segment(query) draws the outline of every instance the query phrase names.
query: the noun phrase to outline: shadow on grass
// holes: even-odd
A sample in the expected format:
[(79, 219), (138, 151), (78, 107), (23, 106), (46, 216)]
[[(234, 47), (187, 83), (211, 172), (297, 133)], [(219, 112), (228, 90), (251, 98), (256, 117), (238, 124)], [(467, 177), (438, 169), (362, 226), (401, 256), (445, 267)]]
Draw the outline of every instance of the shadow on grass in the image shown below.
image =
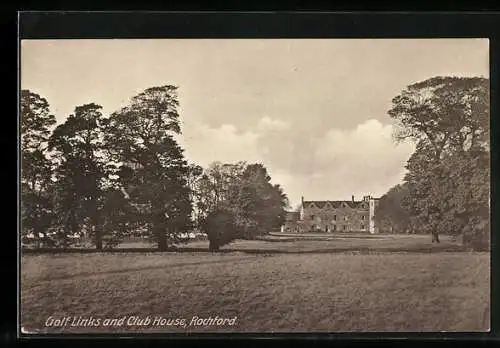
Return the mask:
[(380, 240), (388, 239), (391, 237), (375, 237), (367, 238), (355, 237), (333, 236), (299, 236), (295, 237), (280, 237), (276, 238), (270, 237), (258, 238), (254, 239), (258, 241), (269, 242), (302, 242), (307, 241), (305, 242), (316, 241), (335, 241), (351, 239), (355, 239), (359, 240), (361, 239), (368, 240), (372, 239), (373, 240), (379, 239)]
[(326, 233), (322, 234), (315, 233), (307, 234), (308, 233), (294, 234), (290, 233), (284, 234), (276, 233), (272, 233), (266, 236), (256, 238), (258, 239), (267, 241), (292, 240), (294, 241), (307, 239), (308, 240), (322, 240), (329, 239), (327, 240), (344, 239), (365, 239), (370, 240), (381, 239), (385, 239), (397, 237), (401, 237), (412, 236), (410, 235), (381, 234), (376, 235), (368, 234), (337, 233), (335, 234)]

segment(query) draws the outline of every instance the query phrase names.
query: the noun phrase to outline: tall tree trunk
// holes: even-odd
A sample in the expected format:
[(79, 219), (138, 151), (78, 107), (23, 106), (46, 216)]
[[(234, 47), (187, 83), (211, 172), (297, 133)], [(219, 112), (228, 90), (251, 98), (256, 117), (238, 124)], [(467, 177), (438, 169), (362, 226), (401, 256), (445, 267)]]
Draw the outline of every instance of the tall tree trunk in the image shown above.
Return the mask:
[(153, 229), (153, 233), (157, 241), (158, 250), (161, 251), (166, 251), (168, 247), (168, 244), (166, 231), (166, 227), (164, 223), (161, 220), (157, 219), (157, 221), (155, 221)]
[(94, 225), (94, 233), (96, 246), (96, 250), (101, 250), (103, 249), (102, 230), (100, 226), (96, 225)]
[(94, 230), (94, 235), (96, 247), (96, 250), (102, 250), (103, 248), (103, 232), (101, 224), (101, 220), (99, 214), (99, 212), (96, 205), (95, 200), (91, 203), (93, 203), (93, 212), (92, 223)]
[(33, 230), (34, 235), (36, 240), (37, 248), (38, 249), (40, 249), (41, 244), (41, 240), (40, 233), (41, 230), (39, 226), (35, 226)]
[(209, 243), (209, 251), (214, 252), (219, 252), (219, 250), (220, 248), (218, 243), (212, 240), (210, 240)]
[(437, 231), (433, 230), (432, 233), (432, 243), (440, 243), (439, 237), (439, 233)]
[(163, 226), (159, 225), (161, 226), (155, 227), (156, 231), (157, 240), (158, 246), (159, 251), (167, 251), (168, 245), (167, 241), (167, 237), (164, 229)]
[(157, 204), (153, 204), (152, 208), (154, 212), (153, 219), (154, 219), (153, 224), (153, 234), (156, 239), (159, 252), (160, 251), (166, 251), (168, 247), (168, 244), (166, 230), (166, 226), (164, 220), (165, 216), (164, 215), (163, 205)]

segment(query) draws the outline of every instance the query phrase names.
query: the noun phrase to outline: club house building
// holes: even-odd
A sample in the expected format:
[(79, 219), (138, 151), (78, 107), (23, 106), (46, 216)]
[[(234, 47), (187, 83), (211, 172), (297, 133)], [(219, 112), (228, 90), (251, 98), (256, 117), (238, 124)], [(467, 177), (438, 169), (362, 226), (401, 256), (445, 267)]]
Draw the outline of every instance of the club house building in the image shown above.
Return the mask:
[(280, 230), (283, 232), (328, 232), (332, 233), (336, 232), (343, 233), (353, 232), (378, 233), (378, 228), (375, 224), (374, 217), (379, 200), (380, 199), (365, 195), (361, 201), (356, 201), (353, 194), (352, 200), (342, 201), (306, 201), (303, 196), (301, 202), (299, 211), (293, 212), (287, 212), (285, 223)]

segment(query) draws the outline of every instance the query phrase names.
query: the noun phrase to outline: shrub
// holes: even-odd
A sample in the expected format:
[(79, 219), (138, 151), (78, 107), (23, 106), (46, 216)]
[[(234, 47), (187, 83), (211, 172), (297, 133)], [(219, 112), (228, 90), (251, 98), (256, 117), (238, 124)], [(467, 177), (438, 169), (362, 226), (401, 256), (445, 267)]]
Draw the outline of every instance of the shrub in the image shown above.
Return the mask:
[(218, 251), (223, 246), (228, 244), (239, 236), (235, 221), (235, 217), (233, 213), (224, 209), (218, 209), (208, 214), (202, 223), (202, 231), (207, 234), (209, 242), (209, 249), (212, 251)]

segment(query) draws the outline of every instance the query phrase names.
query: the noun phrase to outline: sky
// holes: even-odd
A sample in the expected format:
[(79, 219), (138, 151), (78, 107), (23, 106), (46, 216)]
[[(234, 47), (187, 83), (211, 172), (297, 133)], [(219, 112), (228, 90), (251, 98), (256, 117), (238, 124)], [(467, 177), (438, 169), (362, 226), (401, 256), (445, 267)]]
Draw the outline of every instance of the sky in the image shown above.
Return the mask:
[(489, 76), (489, 48), (487, 39), (186, 39), (114, 40), (26, 40), (21, 42), (21, 88), (40, 94), (48, 100), (52, 112), (60, 124), (79, 105), (94, 102), (102, 106), (105, 116), (128, 103), (133, 96), (150, 87), (171, 84), (179, 86), (180, 114), (183, 132), (179, 140), (189, 161), (205, 166), (215, 161), (230, 163), (242, 160), (262, 163), (267, 167), (273, 182), (283, 186), (293, 208), (299, 203), (302, 196), (307, 200), (340, 200), (367, 195), (380, 196), (402, 181), (405, 171), (404, 166), (415, 147), (412, 143), (395, 144), (392, 138), (393, 122), (387, 114), (393, 98), (410, 84), (436, 76)]

